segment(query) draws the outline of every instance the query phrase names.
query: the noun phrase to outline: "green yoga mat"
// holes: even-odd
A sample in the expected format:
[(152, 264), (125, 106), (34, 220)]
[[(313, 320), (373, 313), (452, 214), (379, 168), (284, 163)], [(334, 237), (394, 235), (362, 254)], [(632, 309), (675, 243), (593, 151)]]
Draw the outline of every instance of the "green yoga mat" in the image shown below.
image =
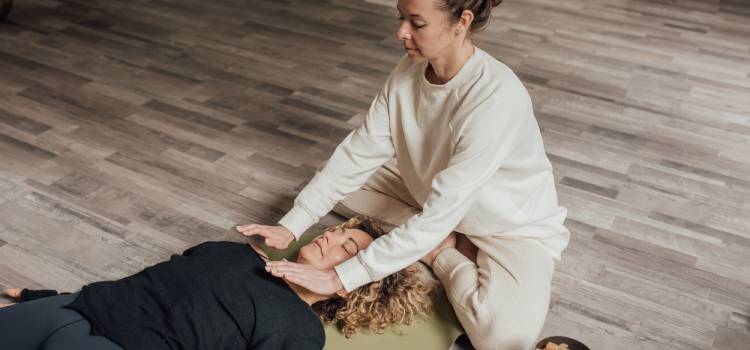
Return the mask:
[[(387, 329), (381, 334), (375, 334), (366, 330), (362, 330), (348, 339), (333, 325), (325, 326), (326, 341), (325, 350), (332, 350), (356, 349), (361, 350), (380, 350), (384, 349), (393, 350), (406, 349), (410, 350), (425, 349), (448, 349), (454, 341), (463, 331), (441, 287), (435, 294), (433, 312), (407, 326), (394, 326)], [(292, 260), (300, 247), (306, 244), (317, 236), (308, 233), (298, 241), (292, 243), (289, 248), (283, 251), (266, 250), (271, 260), (279, 260), (283, 258)]]

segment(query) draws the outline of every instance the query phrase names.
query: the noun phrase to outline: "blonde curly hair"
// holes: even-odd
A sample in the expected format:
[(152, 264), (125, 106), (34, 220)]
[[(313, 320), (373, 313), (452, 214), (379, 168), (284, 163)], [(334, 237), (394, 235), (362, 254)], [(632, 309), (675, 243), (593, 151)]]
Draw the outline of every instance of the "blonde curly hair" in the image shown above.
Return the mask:
[[(409, 325), (419, 316), (427, 313), (432, 307), (432, 296), (434, 285), (419, 278), (418, 273), (419, 269), (418, 262), (380, 280), (362, 286), (352, 291), (347, 298), (336, 297), (313, 304), (312, 308), (325, 324), (335, 324), (348, 339), (364, 326), (374, 333), (380, 334), (388, 327), (392, 325)], [(378, 221), (368, 216), (358, 215), (340, 224), (327, 228), (326, 231), (353, 228), (359, 229), (367, 233), (374, 239), (385, 234)]]

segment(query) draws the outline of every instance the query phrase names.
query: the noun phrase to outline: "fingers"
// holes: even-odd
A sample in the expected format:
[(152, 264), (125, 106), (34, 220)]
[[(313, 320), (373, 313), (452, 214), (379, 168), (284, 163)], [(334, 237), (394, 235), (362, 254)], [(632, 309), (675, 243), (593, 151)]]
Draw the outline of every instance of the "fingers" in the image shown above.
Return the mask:
[(0, 304), (0, 308), (2, 308), (14, 305), (16, 303), (11, 303), (7, 304)]
[(290, 262), (285, 259), (278, 261), (268, 261), (266, 264), (266, 269), (270, 271), (270, 270), (291, 271), (305, 270), (309, 270), (309, 266), (300, 264), (294, 262)]
[(327, 270), (320, 270), (310, 265), (290, 262), (284, 260), (280, 261), (272, 261), (267, 263), (266, 268), (272, 275), (282, 278), (286, 281), (300, 286), (316, 293), (326, 295), (332, 294), (344, 288), (336, 273), (333, 269)]
[(277, 269), (271, 269), (267, 268), (267, 271), (276, 277), (285, 278), (290, 275), (292, 274), (292, 273), (288, 271), (284, 271)]
[(296, 263), (283, 260), (281, 261), (269, 261), (266, 265), (266, 271), (271, 272), (274, 276), (281, 277), (297, 275), (314, 275), (319, 271), (311, 266)]
[(305, 275), (303, 275), (295, 273), (289, 273), (282, 276), (279, 276), (287, 281), (304, 287), (310, 289), (306, 286), (309, 282), (306, 278), (305, 280)]
[(257, 234), (266, 237), (269, 232), (266, 226), (255, 224), (251, 224), (245, 225), (236, 226), (236, 230), (241, 233), (247, 236), (253, 235)]
[(282, 278), (287, 281), (304, 287), (310, 289), (315, 285), (314, 278), (307, 268), (301, 268), (290, 262), (289, 264), (282, 264), (272, 267), (267, 265), (266, 270), (274, 276), (277, 277)]
[(300, 285), (309, 289), (307, 286), (307, 281), (304, 277), (307, 275), (296, 272), (288, 271), (284, 272), (277, 270), (273, 270), (269, 272), (274, 276), (281, 278), (287, 281), (295, 284)]
[(246, 236), (250, 236), (257, 235), (262, 237), (265, 239), (264, 242), (267, 246), (272, 247), (278, 249), (285, 249), (286, 246), (276, 233), (272, 230), (273, 226), (269, 226), (254, 224), (248, 225), (240, 225), (235, 227), (236, 230)]
[(235, 226), (235, 228), (238, 232), (242, 232), (252, 227), (255, 224), (250, 224), (246, 225), (239, 225)]
[(239, 231), (241, 231), (253, 228), (254, 227), (259, 225), (257, 224), (248, 224), (246, 225), (237, 225), (235, 228)]
[(256, 224), (250, 224), (248, 225), (244, 225), (236, 226), (236, 230), (246, 236), (259, 235), (265, 238), (270, 238), (270, 231), (265, 228), (264, 226)]
[(289, 265), (281, 265), (273, 266), (267, 265), (266, 270), (274, 276), (286, 279), (290, 278), (295, 279), (299, 273), (298, 269), (293, 266)]
[(294, 238), (292, 233), (282, 226), (272, 226), (253, 224), (247, 225), (239, 225), (235, 227), (236, 230), (246, 236), (258, 236), (263, 238), (266, 246), (279, 250), (286, 249)]

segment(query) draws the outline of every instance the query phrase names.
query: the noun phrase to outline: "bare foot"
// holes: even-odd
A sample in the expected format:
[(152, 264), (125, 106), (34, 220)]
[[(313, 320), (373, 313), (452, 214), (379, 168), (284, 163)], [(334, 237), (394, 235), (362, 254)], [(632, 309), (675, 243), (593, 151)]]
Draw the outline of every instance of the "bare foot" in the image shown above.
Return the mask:
[(443, 250), (447, 248), (454, 248), (456, 245), (456, 233), (457, 232), (453, 231), (435, 248), (429, 253), (419, 260), (431, 267), (435, 259), (439, 254)]
[(2, 294), (12, 299), (16, 300), (20, 298), (22, 290), (21, 289), (13, 288), (7, 288)]
[[(10, 298), (15, 301), (17, 301), (20, 297), (21, 293), (21, 289), (9, 288), (11, 289), (6, 289), (3, 293), (3, 295)], [(14, 303), (8, 303), (6, 304), (0, 304), (0, 308), (6, 307), (9, 306), (16, 304)]]

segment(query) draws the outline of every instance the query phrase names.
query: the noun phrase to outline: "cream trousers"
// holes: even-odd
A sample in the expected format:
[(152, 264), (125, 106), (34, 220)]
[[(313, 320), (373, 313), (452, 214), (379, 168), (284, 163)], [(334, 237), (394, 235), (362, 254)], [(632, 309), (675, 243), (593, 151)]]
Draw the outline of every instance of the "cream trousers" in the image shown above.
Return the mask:
[[(432, 267), (435, 274), (443, 284), (447, 296), (460, 322), (474, 347), (479, 350), (527, 350), (533, 348), (545, 322), (550, 300), (551, 284), (555, 263), (551, 256), (536, 242), (530, 239), (486, 236), (474, 236), (469, 232), (463, 232), (479, 249), (476, 264), (454, 249), (445, 249), (437, 257)], [(389, 226), (397, 226), (421, 210), (421, 206), (411, 197), (400, 176), (394, 159), (381, 167), (360, 190), (352, 193), (334, 207), (335, 212), (348, 218), (357, 214), (364, 214), (384, 221)]]

